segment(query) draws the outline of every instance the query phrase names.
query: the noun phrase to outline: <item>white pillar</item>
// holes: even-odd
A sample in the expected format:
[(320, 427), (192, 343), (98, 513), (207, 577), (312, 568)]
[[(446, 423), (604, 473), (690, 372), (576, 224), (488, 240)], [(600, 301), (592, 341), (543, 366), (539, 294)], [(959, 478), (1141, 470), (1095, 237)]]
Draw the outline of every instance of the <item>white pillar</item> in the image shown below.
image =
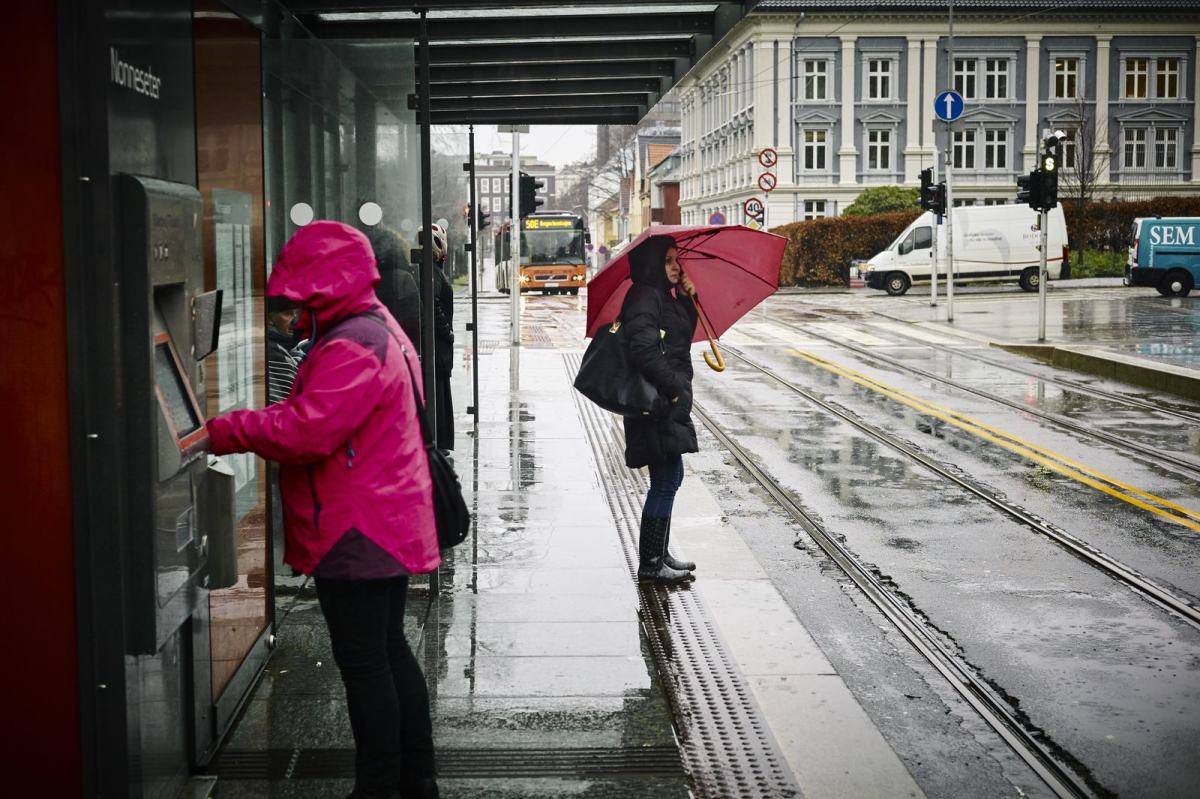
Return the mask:
[(854, 143), (855, 121), (855, 74), (858, 67), (855, 50), (856, 36), (841, 36), (841, 144), (838, 152), (839, 160), (839, 184), (857, 184), (857, 150)]
[(904, 151), (905, 175), (905, 182), (911, 184), (917, 183), (919, 179), (919, 171), (924, 165), (919, 156), (920, 152), (919, 129), (922, 109), (921, 92), (921, 40), (917, 37), (909, 37), (907, 41), (907, 73), (906, 77), (907, 89), (906, 140)]
[(1193, 126), (1193, 134), (1192, 163), (1191, 170), (1193, 183), (1200, 183), (1200, 36), (1196, 36), (1196, 41), (1195, 78), (1192, 84), (1194, 88), (1192, 100), (1194, 117)]
[(778, 107), (779, 121), (779, 137), (777, 151), (778, 158), (776, 167), (777, 187), (771, 198), (771, 225), (778, 225), (788, 223), (794, 220), (790, 210), (794, 183), (794, 152), (791, 146), (793, 126), (792, 88), (795, 82), (792, 71), (795, 67), (792, 51), (792, 40), (779, 41), (778, 73), (780, 78)]
[(774, 96), (773, 72), (771, 68), (773, 57), (773, 42), (763, 39), (755, 39), (751, 45), (753, 52), (752, 65), (755, 76), (753, 85), (754, 101), (752, 148), (755, 153), (773, 144)]
[(1097, 36), (1096, 99), (1094, 122), (1094, 157), (1096, 164), (1095, 184), (1103, 184), (1109, 182), (1109, 170), (1112, 152), (1109, 141), (1110, 46), (1112, 37), (1108, 35)]
[[(1032, 168), (1038, 149), (1038, 140), (1040, 132), (1039, 97), (1040, 43), (1042, 37), (1038, 35), (1027, 35), (1026, 72), (1025, 92), (1026, 118), (1023, 170), (1027, 171)], [(1050, 86), (1051, 94), (1054, 87)]]
[(921, 122), (921, 150), (931, 164), (936, 162), (936, 140), (934, 130), (934, 117), (932, 112), (933, 100), (938, 93), (936, 75), (938, 40), (935, 36), (922, 39), (923, 68), (923, 95), (926, 101), (917, 108)]

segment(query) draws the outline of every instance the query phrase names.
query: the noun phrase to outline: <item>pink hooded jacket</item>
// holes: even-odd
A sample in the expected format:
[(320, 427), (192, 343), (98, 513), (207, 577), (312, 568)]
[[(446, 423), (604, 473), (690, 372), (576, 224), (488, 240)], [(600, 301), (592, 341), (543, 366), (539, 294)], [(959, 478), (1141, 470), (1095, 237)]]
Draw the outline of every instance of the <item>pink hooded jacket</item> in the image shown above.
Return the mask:
[(260, 410), (235, 411), (212, 419), (207, 425), (213, 454), (252, 452), (281, 464), (280, 477), (286, 538), (285, 561), (302, 573), (333, 579), (377, 579), (432, 571), (440, 562), (432, 504), (432, 486), (410, 378), (422, 372), (410, 340), (375, 296), (372, 288), (380, 279), (371, 247), (364, 234), (339, 222), (319, 221), (301, 228), (284, 247), (267, 284), (267, 296), (281, 296), (303, 306), (300, 330), (316, 330), (311, 351), (300, 366), (292, 392), (287, 400)]

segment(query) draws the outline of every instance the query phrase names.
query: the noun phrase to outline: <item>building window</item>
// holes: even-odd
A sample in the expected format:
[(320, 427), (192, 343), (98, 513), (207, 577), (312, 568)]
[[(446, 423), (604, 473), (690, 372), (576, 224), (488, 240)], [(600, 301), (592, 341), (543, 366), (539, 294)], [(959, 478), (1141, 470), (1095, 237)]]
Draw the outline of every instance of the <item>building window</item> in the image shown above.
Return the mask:
[(1079, 169), (1077, 161), (1078, 155), (1077, 139), (1078, 135), (1078, 128), (1070, 127), (1064, 127), (1063, 131), (1067, 137), (1062, 142), (1062, 154), (1063, 162), (1062, 167), (1065, 169)]
[(891, 160), (890, 156), (891, 146), (891, 130), (868, 130), (867, 135), (867, 155), (868, 159), (867, 168), (872, 171), (887, 170), (891, 168)]
[(1008, 130), (986, 130), (984, 134), (985, 148), (985, 169), (1007, 169)]
[(1156, 65), (1156, 96), (1161, 99), (1177, 99), (1180, 95), (1179, 90), (1180, 58), (1158, 58)]
[(1146, 164), (1146, 140), (1147, 128), (1127, 128), (1124, 132), (1124, 168), (1144, 168)]
[(954, 59), (954, 89), (965, 99), (976, 99), (977, 62), (973, 59)]
[(970, 207), (976, 205), (976, 200), (972, 198), (956, 198), (953, 202), (953, 207)]
[(1159, 169), (1176, 169), (1178, 161), (1177, 154), (1179, 134), (1179, 128), (1156, 128), (1155, 133), (1155, 151), (1154, 168)]
[(490, 213), (491, 209), (491, 204), (490, 197), (482, 197), (480, 201), (480, 206), (481, 210), (485, 213)]
[(492, 187), (492, 193), (497, 194), (501, 193), (502, 189), (502, 179), (497, 177), (493, 177), (491, 181)]
[(987, 99), (1008, 99), (1008, 91), (1009, 60), (1005, 59), (986, 59), (986, 78), (985, 95)]
[(827, 171), (828, 130), (813, 130), (804, 130), (804, 166), (805, 170), (820, 171)]
[(1054, 98), (1059, 99), (1078, 99), (1078, 80), (1080, 59), (1076, 58), (1056, 58), (1054, 66)]
[(1144, 99), (1148, 97), (1149, 74), (1149, 60), (1145, 58), (1126, 58), (1124, 62), (1125, 78), (1125, 98), (1136, 99)]
[(887, 100), (892, 98), (891, 87), (892, 61), (884, 59), (869, 59), (868, 64), (868, 87), (867, 98), (871, 100)]
[(822, 200), (805, 200), (803, 216), (804, 220), (811, 220), (826, 217), (826, 201)]
[(828, 61), (822, 60), (804, 60), (804, 77), (805, 81), (804, 98), (810, 101), (824, 101), (828, 99)]
[(992, 206), (1005, 205), (1007, 204), (1007, 200), (1003, 198), (986, 198), (983, 202), (983, 206)]
[(953, 156), (953, 164), (955, 169), (975, 169), (975, 153), (976, 131), (972, 130), (954, 131)]

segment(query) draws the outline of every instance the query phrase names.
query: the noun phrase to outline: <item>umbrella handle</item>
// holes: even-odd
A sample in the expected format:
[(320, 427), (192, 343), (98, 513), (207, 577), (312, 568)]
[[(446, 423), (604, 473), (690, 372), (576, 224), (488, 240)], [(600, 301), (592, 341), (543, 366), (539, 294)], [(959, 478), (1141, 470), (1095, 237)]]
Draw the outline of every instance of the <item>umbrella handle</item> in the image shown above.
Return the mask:
[(716, 337), (695, 293), (691, 293), (690, 296), (697, 310), (698, 315), (708, 340), (713, 357), (711, 359), (709, 353), (704, 353), (704, 359), (707, 365), (716, 372), (722, 372), (726, 367), (721, 353), (715, 341)]

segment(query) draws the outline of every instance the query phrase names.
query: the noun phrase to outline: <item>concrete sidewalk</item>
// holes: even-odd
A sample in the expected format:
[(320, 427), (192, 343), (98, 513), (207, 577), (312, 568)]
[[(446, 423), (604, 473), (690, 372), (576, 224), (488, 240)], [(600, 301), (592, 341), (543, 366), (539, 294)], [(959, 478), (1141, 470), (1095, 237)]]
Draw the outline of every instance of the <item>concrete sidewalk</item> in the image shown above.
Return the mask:
[[(700, 479), (686, 481), (677, 506), (677, 533), (699, 565), (701, 577), (692, 590), (639, 589), (633, 578), (636, 521), (645, 477), (613, 463), (620, 421), (578, 400), (570, 382), (583, 343), (571, 326), (530, 302), (519, 360), (507, 344), (507, 302), (480, 303), (480, 416), (477, 435), (461, 412), (455, 457), (477, 522), (471, 539), (448, 554), (438, 573), (414, 581), (408, 613), (408, 631), (429, 683), (443, 797), (848, 796), (921, 796), (919, 788), (787, 605)], [(216, 796), (339, 796), (352, 787), (353, 748), (341, 685), (313, 591), (303, 586), (278, 626), (278, 646), (265, 676), (212, 770), (220, 776)], [(725, 757), (777, 775), (770, 790), (722, 782)], [(749, 711), (752, 721), (711, 737), (701, 717), (739, 709)], [(470, 405), (470, 370), (458, 367), (455, 377), (456, 408)], [(703, 658), (688, 653), (697, 631), (711, 630)], [(701, 697), (687, 695), (688, 669), (700, 669)], [(688, 702), (709, 702), (709, 711)]]

